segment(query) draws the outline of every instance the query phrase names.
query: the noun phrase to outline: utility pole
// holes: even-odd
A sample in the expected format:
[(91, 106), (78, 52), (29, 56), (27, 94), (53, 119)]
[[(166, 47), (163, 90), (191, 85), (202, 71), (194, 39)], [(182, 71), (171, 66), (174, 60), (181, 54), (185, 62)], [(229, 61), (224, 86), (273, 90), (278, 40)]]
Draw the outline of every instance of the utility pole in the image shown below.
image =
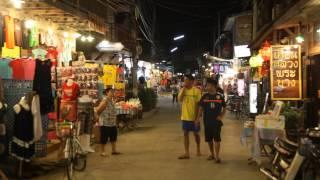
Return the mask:
[[(135, 5), (131, 5), (130, 11), (131, 15), (131, 19), (132, 31), (131, 30), (132, 36), (132, 40), (134, 45), (132, 47), (132, 61), (133, 65), (132, 70), (132, 80), (133, 88), (132, 90), (134, 97), (137, 97), (138, 93), (138, 86), (137, 75), (138, 63), (139, 55), (137, 51), (138, 47), (137, 36), (137, 26), (135, 10)], [(135, 1), (135, 4), (137, 4), (137, 1)]]

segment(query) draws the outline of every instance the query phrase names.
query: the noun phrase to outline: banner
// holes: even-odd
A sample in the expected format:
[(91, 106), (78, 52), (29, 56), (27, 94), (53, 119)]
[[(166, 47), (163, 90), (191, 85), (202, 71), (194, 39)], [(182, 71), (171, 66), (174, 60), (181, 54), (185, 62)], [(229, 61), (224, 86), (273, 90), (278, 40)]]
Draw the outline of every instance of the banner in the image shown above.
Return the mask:
[(285, 45), (283, 46), (278, 45), (270, 47), (272, 52), (270, 65), (271, 81), (271, 100), (302, 100), (302, 87), (301, 64), (301, 47), (297, 45)]

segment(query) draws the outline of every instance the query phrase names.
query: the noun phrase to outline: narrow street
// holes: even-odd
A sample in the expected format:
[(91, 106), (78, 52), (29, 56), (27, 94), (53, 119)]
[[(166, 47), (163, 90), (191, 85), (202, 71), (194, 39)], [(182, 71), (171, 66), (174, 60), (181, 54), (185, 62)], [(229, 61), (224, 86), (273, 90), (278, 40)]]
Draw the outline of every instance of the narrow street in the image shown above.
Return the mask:
[[(208, 152), (206, 144), (202, 143), (202, 151), (203, 155), (200, 157), (195, 156), (195, 145), (193, 140), (191, 146), (192, 156), (190, 160), (178, 160), (177, 157), (183, 152), (182, 135), (181, 127), (179, 119), (179, 108), (172, 105), (170, 99), (166, 97), (162, 97), (159, 101), (159, 111), (155, 114), (141, 122), (137, 130), (123, 134), (119, 136), (119, 150), (124, 154), (120, 156), (112, 156), (105, 158), (100, 157), (98, 153), (94, 153), (89, 156), (87, 168), (82, 174), (77, 172), (76, 179), (97, 180), (112, 179), (123, 180), (127, 179), (136, 180), (161, 179), (170, 180), (178, 179), (191, 180), (197, 179), (200, 180), (214, 179), (221, 180), (227, 180), (231, 179), (244, 180), (250, 179), (255, 180), (264, 178), (260, 174), (258, 168), (247, 164), (247, 160), (249, 156), (250, 148), (240, 145), (240, 136), (243, 124), (229, 118), (225, 119), (222, 136), (222, 164), (215, 164), (214, 162), (206, 160)], [(39, 177), (39, 179), (56, 180), (63, 179), (63, 170), (50, 173), (45, 177)]]

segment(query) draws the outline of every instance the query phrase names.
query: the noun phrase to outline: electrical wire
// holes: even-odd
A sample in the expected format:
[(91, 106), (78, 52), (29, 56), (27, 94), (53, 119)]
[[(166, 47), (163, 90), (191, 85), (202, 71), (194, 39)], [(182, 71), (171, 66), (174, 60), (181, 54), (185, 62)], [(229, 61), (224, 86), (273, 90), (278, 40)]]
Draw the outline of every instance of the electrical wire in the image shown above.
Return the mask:
[[(187, 3), (179, 3), (171, 2), (160, 0), (155, 0), (159, 3), (160, 3), (172, 6), (183, 7), (195, 8), (200, 7), (204, 7), (209, 8), (213, 6), (209, 6), (213, 4), (209, 2), (205, 2), (201, 4), (190, 4), (189, 2)], [(215, 5), (217, 4), (216, 2)]]
[(200, 15), (193, 13), (187, 12), (177, 9), (171, 7), (158, 3), (156, 3), (156, 5), (174, 12), (186, 15), (193, 17), (202, 18), (213, 19), (213, 17), (211, 16), (206, 16)]

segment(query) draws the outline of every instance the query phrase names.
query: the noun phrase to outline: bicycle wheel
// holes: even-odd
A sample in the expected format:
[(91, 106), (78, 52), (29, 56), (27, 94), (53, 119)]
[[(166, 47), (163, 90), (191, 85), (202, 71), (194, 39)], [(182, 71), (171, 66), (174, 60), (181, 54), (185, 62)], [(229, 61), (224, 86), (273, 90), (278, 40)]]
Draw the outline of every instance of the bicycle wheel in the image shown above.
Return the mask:
[(67, 176), (68, 180), (73, 180), (74, 174), (74, 147), (73, 140), (70, 138), (68, 139), (67, 140), (66, 146), (68, 154), (66, 155), (68, 156), (67, 161), (66, 172), (67, 170)]
[(87, 159), (86, 155), (82, 154), (78, 154), (77, 152), (75, 159), (74, 160), (74, 167), (73, 165), (74, 170), (79, 171), (84, 171), (86, 168), (87, 163)]

